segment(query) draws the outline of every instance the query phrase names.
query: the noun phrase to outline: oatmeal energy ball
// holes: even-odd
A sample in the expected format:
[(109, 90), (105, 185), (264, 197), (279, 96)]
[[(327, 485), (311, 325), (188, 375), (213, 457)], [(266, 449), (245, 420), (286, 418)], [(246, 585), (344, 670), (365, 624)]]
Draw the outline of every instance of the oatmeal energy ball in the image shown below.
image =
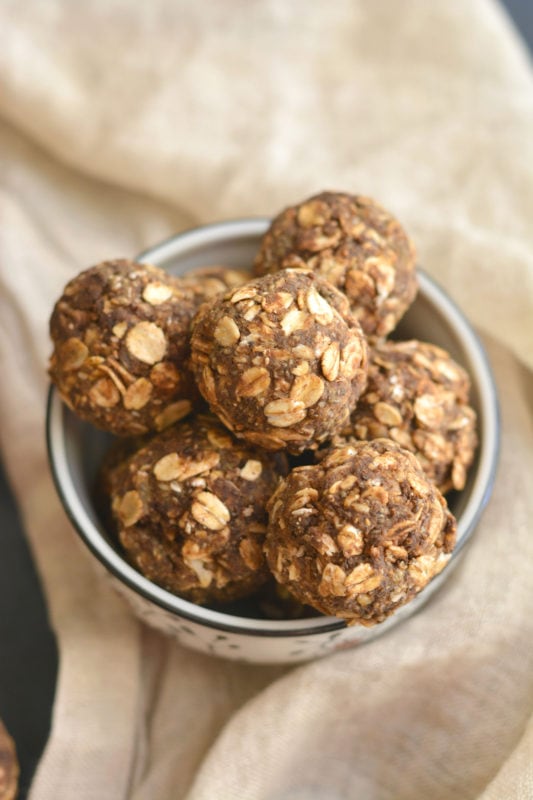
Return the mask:
[(467, 374), (443, 349), (431, 344), (412, 340), (403, 342), (388, 341), (371, 350), (367, 389), (360, 399), (348, 425), (338, 440), (341, 445), (355, 439), (368, 440), (380, 437), (390, 437), (417, 456), (427, 476), (444, 492), (452, 488), (460, 490), (465, 486), (467, 470), (472, 461), (477, 443), (476, 430), (476, 414), (468, 404), (470, 383)]
[(414, 246), (398, 221), (378, 203), (370, 198), (343, 193), (323, 192), (298, 205), (287, 208), (276, 217), (264, 237), (255, 261), (256, 274), (261, 275), (292, 267), (312, 269), (346, 294), (365, 334), (372, 337), (382, 337), (391, 332), (414, 299), (417, 289)]
[(170, 591), (198, 603), (232, 600), (249, 594), (265, 582), (269, 575), (262, 549), (267, 525), (266, 503), (276, 487), (280, 474), (286, 473), (284, 457), (256, 450), (238, 441), (211, 415), (199, 415), (191, 420), (179, 423), (156, 435), (138, 451), (120, 464), (108, 480), (111, 491), (111, 506), (118, 530), (119, 539), (131, 563), (149, 579)]
[(307, 448), (313, 449), (343, 427), (366, 383), (367, 346), (359, 325), (349, 311), (347, 299), (323, 279), (305, 270), (285, 270), (275, 274), (256, 279), (215, 299), (202, 307), (194, 321), (191, 345), (192, 365), (201, 393), (221, 420), (239, 437), (269, 450), (286, 449), (295, 454)]
[(0, 719), (0, 800), (15, 800), (17, 795), (19, 772), (19, 767), (15, 745), (13, 740)]
[(455, 542), (455, 521), (440, 493), (425, 476), (415, 456), (388, 439), (378, 439), (331, 450), (320, 464), (294, 469), (279, 486), (269, 503), (270, 522), (265, 547), (268, 563), (275, 577), (301, 602), (311, 605), (325, 614), (342, 617), (349, 622), (369, 626), (380, 622), (419, 592), (446, 565)]
[(165, 272), (153, 266), (138, 264), (125, 260), (104, 262), (83, 272), (68, 283), (51, 316), (50, 331), (54, 346), (50, 364), (50, 375), (64, 400), (79, 417), (117, 435), (137, 435), (163, 428), (186, 415), (191, 410), (191, 400), (198, 396), (188, 367), (190, 322), (197, 309), (191, 292), (174, 279), (170, 283)]

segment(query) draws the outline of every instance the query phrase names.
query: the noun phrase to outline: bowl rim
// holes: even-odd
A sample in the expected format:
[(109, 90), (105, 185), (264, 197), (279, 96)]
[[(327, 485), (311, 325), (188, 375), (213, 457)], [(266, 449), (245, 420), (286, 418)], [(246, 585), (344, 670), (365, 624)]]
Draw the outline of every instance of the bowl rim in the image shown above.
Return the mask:
[[(267, 637), (288, 637), (328, 633), (346, 628), (344, 620), (327, 616), (290, 620), (262, 620), (225, 613), (194, 604), (156, 585), (128, 564), (103, 536), (90, 518), (77, 495), (68, 464), (65, 436), (64, 416), (66, 409), (55, 386), (51, 383), (48, 392), (45, 426), (48, 458), (54, 485), (67, 516), (83, 542), (106, 569), (130, 590), (140, 595), (166, 611), (192, 622), (229, 633)], [(458, 523), (457, 544), (444, 571), (456, 560), (479, 521), (492, 492), (498, 463), (500, 440), (500, 417), (496, 386), (488, 358), (482, 343), (463, 313), (440, 286), (419, 267), (417, 272), (421, 289), (431, 302), (439, 307), (456, 334), (471, 364), (475, 366), (481, 416), (477, 470), (468, 500)], [(255, 217), (228, 220), (195, 227), (170, 237), (139, 254), (135, 261), (160, 263), (200, 247), (247, 236), (251, 239), (263, 234), (271, 222), (268, 218)], [(431, 585), (432, 581), (417, 596), (423, 596)]]

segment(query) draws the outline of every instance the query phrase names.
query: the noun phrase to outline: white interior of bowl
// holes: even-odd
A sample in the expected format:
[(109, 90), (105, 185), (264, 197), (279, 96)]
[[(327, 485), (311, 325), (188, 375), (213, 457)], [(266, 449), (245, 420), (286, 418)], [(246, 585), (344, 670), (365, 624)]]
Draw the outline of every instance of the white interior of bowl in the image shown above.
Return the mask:
[[(287, 636), (328, 631), (343, 627), (344, 623), (336, 618), (326, 617), (279, 621), (254, 619), (224, 613), (195, 605), (166, 591), (149, 581), (129, 565), (113, 547), (98, 517), (91, 495), (94, 478), (103, 454), (109, 445), (110, 437), (77, 419), (62, 403), (53, 387), (50, 392), (47, 422), (49, 456), (56, 485), (67, 513), (84, 541), (101, 562), (123, 582), (160, 606), (201, 623), (214, 627), (263, 635)], [(452, 559), (456, 557), (474, 528), (490, 494), (498, 455), (498, 409), (494, 383), (484, 350), (466, 319), (444, 292), (428, 276), (420, 272), (420, 294), (398, 328), (396, 338), (418, 338), (443, 346), (468, 371), (472, 381), (472, 404), (477, 411), (480, 445), (464, 491), (450, 495), (449, 504), (458, 519), (458, 543)], [(205, 226), (174, 237), (140, 254), (138, 260), (158, 265), (177, 275), (195, 267), (222, 264), (237, 267), (250, 267), (257, 249), (259, 239), (268, 225), (267, 219), (246, 219)], [(421, 599), (431, 590), (431, 583), (415, 600)], [(401, 609), (405, 616), (412, 603)]]

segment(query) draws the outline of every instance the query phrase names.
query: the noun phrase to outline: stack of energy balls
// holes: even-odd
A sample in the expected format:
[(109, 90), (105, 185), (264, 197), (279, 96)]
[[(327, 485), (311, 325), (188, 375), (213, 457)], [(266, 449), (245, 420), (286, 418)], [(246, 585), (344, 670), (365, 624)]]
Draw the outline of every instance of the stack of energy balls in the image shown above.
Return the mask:
[(221, 603), (252, 595), (274, 579), (287, 599), (362, 625), (376, 625), (420, 591), (447, 563), (455, 543), (455, 522), (442, 493), (463, 488), (476, 445), (475, 414), (468, 404), (469, 380), (464, 370), (443, 350), (427, 342), (387, 340), (416, 295), (415, 249), (399, 222), (376, 202), (362, 196), (325, 192), (279, 213), (263, 237), (252, 272), (213, 266), (176, 278), (155, 267), (122, 260), (106, 262), (86, 270), (68, 284), (53, 311), (50, 326), (54, 347), (49, 372), (66, 404), (83, 419), (122, 438), (103, 464), (101, 479), (115, 533), (128, 560), (150, 580), (195, 603)]

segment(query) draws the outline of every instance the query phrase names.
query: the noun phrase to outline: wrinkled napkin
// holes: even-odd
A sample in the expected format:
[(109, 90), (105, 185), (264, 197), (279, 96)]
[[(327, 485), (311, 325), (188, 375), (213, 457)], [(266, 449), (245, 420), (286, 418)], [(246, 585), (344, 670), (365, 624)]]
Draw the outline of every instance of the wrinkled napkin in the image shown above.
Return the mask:
[[(527, 54), (502, 9), (491, 0), (388, 1), (233, 0), (217, 3), (46, 0), (0, 0), (0, 381), (1, 447), (45, 589), (61, 655), (51, 736), (33, 783), (30, 800), (412, 800), (533, 799), (533, 584), (531, 370), (533, 362), (533, 77)], [(464, 559), (441, 591), (421, 613), (369, 645), (296, 668), (238, 665), (198, 655), (142, 625), (93, 569), (59, 505), (47, 470), (43, 432), (49, 312), (64, 283), (81, 269), (105, 258), (129, 256), (190, 225), (232, 217), (270, 214), (325, 187), (373, 195), (400, 218), (417, 243), (420, 263), (448, 290), (484, 336), (500, 390), (503, 430), (501, 461), (494, 494)]]

